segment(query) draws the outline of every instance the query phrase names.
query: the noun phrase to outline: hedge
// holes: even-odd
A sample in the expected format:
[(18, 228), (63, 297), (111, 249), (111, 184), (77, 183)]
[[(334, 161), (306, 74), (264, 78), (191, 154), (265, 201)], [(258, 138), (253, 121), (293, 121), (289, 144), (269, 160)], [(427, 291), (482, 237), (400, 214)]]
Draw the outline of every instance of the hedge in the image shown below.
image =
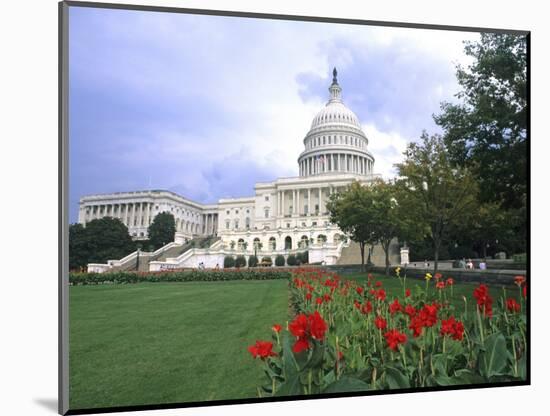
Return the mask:
[(297, 263), (297, 259), (295, 255), (293, 254), (289, 254), (287, 258), (287, 264), (290, 266), (295, 266)]
[(283, 255), (277, 255), (275, 259), (275, 265), (280, 267), (285, 265), (285, 259)]
[(75, 272), (69, 273), (69, 283), (75, 285), (119, 284), (124, 284), (146, 282), (181, 282), (204, 281), (256, 280), (266, 280), (289, 279), (291, 276), (291, 272), (287, 270), (277, 270), (265, 269), (216, 270), (199, 270), (177, 271), (151, 272), (130, 272), (124, 271), (118, 272), (96, 273), (85, 273)]
[(258, 258), (256, 256), (252, 255), (251, 255), (248, 260), (248, 267), (256, 267), (258, 264)]
[(240, 255), (236, 257), (235, 263), (235, 267), (239, 268), (247, 266), (246, 265), (246, 259), (244, 256)]
[(224, 259), (224, 268), (231, 268), (235, 266), (235, 258), (232, 256), (225, 256)]

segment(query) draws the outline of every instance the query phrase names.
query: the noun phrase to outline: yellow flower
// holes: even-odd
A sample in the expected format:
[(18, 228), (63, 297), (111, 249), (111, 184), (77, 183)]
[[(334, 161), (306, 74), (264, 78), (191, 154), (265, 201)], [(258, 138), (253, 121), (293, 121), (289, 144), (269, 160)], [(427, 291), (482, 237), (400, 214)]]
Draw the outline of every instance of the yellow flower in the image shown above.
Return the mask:
[(401, 269), (399, 268), (401, 267), (397, 267), (395, 270), (396, 275), (400, 276), (399, 275)]
[(432, 277), (433, 276), (429, 273), (426, 273), (425, 279), (429, 281)]

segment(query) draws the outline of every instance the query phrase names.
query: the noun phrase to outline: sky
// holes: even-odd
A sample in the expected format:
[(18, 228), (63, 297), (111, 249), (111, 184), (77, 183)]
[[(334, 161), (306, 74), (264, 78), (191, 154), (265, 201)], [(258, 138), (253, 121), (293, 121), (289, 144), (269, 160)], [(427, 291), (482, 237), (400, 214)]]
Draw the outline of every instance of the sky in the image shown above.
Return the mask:
[(408, 142), (418, 140), (423, 130), (433, 133), (440, 132), (431, 115), (438, 113), (441, 101), (457, 101), (456, 64), (466, 65), (471, 61), (463, 53), (463, 40), (477, 40), (480, 35), (475, 33), (228, 17), (69, 7), (69, 187), (70, 223), (78, 220), (78, 201), (83, 195), (151, 189), (167, 189), (201, 203), (215, 203), (219, 198), (253, 196), (255, 183), (298, 174), (297, 158), (304, 149), (303, 140), (315, 115), (327, 103), (333, 67), (337, 67), (344, 102), (358, 117), (369, 140), (369, 149), (375, 158), (374, 171), (387, 178), (395, 175), (394, 164), (399, 162)]

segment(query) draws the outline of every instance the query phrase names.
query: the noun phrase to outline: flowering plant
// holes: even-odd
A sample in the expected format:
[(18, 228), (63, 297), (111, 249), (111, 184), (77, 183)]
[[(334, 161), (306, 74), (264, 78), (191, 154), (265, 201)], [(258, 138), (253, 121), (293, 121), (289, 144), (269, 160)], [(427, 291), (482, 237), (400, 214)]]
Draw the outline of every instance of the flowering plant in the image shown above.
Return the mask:
[[(291, 300), (297, 313), (285, 329), (272, 331), (277, 345), (276, 350), (258, 348), (256, 357), (260, 357), (269, 381), (258, 390), (261, 396), (272, 396), (360, 391), (367, 390), (456, 385), (526, 379), (526, 321), (522, 306), (523, 298), (515, 299), (504, 295), (495, 306), (487, 285), (480, 284), (472, 292), (476, 312), (468, 314), (466, 298), (463, 310), (455, 305), (452, 292), (454, 281), (439, 274), (432, 284), (440, 289), (429, 292), (417, 287), (414, 293), (404, 287), (403, 296), (389, 298), (381, 282), (369, 275), (366, 286), (378, 288), (368, 290), (359, 282), (341, 279), (338, 275), (321, 269), (297, 269), (290, 281)], [(526, 287), (522, 280), (520, 288)], [(319, 303), (312, 299), (322, 299)], [(431, 277), (425, 281), (430, 284)]]

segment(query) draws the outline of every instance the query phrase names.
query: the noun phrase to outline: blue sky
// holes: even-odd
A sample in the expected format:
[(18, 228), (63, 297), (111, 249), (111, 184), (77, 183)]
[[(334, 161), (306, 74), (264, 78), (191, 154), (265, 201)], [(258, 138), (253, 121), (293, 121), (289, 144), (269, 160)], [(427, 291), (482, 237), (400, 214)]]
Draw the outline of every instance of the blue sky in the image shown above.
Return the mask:
[(255, 182), (298, 175), (297, 160), (312, 119), (327, 101), (332, 68), (337, 66), (345, 104), (357, 114), (370, 141), (370, 149), (376, 158), (375, 171), (388, 178), (394, 174), (392, 165), (400, 160), (407, 142), (418, 139), (423, 129), (436, 133), (431, 114), (439, 112), (440, 101), (451, 100), (458, 89), (455, 76), (455, 64), (469, 62), (463, 53), (462, 40), (477, 40), (478, 34), (458, 32), (281, 21), (70, 7), (69, 58), (70, 222), (77, 220), (79, 198), (87, 194), (148, 189), (168, 189), (200, 202), (211, 203), (222, 197), (251, 196)]

